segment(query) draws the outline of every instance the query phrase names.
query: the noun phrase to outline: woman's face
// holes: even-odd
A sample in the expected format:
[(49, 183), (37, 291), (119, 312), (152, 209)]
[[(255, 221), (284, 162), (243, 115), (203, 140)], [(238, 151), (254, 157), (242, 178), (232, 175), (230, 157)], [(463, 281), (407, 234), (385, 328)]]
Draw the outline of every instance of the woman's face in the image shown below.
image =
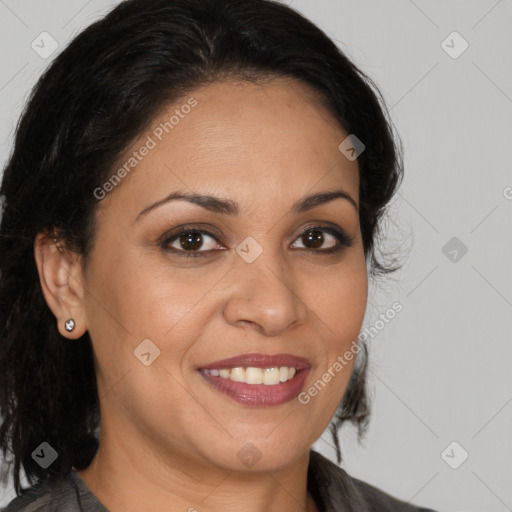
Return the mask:
[[(306, 85), (280, 79), (265, 85), (237, 82), (216, 83), (194, 91), (153, 121), (112, 174), (132, 159), (125, 168), (130, 170), (98, 204), (96, 241), (84, 279), (83, 318), (92, 340), (96, 359), (102, 422), (102, 442), (122, 445), (141, 463), (159, 460), (243, 470), (253, 466), (257, 470), (283, 469), (307, 452), (328, 425), (346, 389), (355, 360), (348, 361), (341, 370), (335, 364), (358, 338), (367, 302), (367, 276), (358, 215), (358, 164), (342, 155), (337, 146), (348, 136), (322, 108)], [(286, 384), (241, 384), (239, 371), (206, 377), (202, 370), (220, 360), (255, 353), (270, 356), (285, 354), (305, 359), (307, 367)], [(251, 370), (251, 379), (290, 378), (285, 370)], [(286, 359), (271, 361), (244, 361), (230, 366), (299, 366)], [(352, 200), (342, 197), (302, 202), (308, 196), (340, 190)], [(213, 196), (217, 201), (176, 199), (165, 202), (166, 196), (177, 194)], [(307, 393), (318, 379), (317, 392)], [(345, 246), (343, 232), (353, 240)]]

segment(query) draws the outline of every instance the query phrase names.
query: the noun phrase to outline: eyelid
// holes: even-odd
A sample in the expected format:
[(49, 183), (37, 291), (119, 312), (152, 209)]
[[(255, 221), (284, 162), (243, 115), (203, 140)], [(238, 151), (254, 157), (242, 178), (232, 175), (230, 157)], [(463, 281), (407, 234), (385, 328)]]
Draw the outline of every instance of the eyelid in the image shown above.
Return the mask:
[(176, 237), (179, 235), (190, 232), (197, 232), (208, 235), (216, 239), (222, 238), (222, 234), (211, 225), (195, 224), (183, 224), (175, 227), (167, 231), (158, 239), (158, 243), (160, 244), (168, 242), (172, 238)]

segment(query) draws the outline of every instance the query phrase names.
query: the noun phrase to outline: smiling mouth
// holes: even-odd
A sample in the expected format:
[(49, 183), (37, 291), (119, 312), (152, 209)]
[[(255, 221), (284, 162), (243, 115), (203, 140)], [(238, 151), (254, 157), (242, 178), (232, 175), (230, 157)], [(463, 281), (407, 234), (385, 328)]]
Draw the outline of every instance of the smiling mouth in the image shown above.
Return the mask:
[[(295, 399), (303, 388), (310, 372), (310, 367), (298, 369), (291, 367), (270, 367), (266, 368), (250, 367), (235, 367), (219, 369), (211, 368), (199, 369), (198, 373), (205, 379), (212, 388), (228, 396), (232, 399), (244, 405), (265, 407), (282, 405)], [(281, 368), (283, 381), (281, 381)]]
[(216, 369), (205, 369), (199, 370), (205, 374), (222, 378), (228, 380), (245, 383), (251, 385), (256, 385), (261, 384), (271, 386), (286, 382), (294, 378), (298, 371), (295, 367), (280, 366), (282, 367), (269, 367), (265, 368), (253, 367), (240, 367)]
[(275, 406), (287, 403), (296, 398), (304, 386), (312, 366), (309, 360), (297, 355), (282, 353), (273, 355), (257, 353), (248, 353), (204, 364), (197, 368), (199, 374), (216, 390), (242, 404), (253, 406)]

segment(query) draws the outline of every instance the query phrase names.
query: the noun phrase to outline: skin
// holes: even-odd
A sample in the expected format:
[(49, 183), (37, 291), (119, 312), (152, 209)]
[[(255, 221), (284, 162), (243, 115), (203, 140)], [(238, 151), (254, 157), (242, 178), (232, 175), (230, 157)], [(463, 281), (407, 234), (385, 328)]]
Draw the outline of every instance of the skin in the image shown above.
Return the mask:
[[(296, 399), (279, 406), (255, 407), (241, 404), (209, 386), (196, 369), (210, 362), (250, 352), (295, 354), (309, 359), (312, 369), (303, 389), (307, 390), (349, 347), (361, 331), (367, 300), (367, 275), (357, 208), (345, 199), (337, 198), (298, 215), (291, 212), (293, 202), (310, 194), (342, 188), (358, 204), (359, 177), (357, 160), (349, 161), (337, 148), (348, 135), (319, 102), (314, 92), (299, 82), (279, 78), (264, 85), (237, 81), (218, 82), (195, 90), (160, 115), (127, 152), (127, 156), (142, 145), (150, 132), (192, 96), (199, 102), (107, 197), (98, 203), (96, 242), (85, 272), (76, 253), (57, 250), (51, 239), (41, 234), (36, 238), (35, 255), (44, 295), (57, 320), (61, 334), (72, 342), (88, 330), (93, 344), (101, 410), (101, 438), (99, 451), (88, 468), (78, 472), (89, 488), (111, 512), (152, 511), (316, 511), (316, 506), (307, 490), (308, 451), (328, 425), (348, 385), (354, 359), (305, 406)], [(198, 224), (216, 237), (203, 236), (204, 258), (187, 259), (158, 246), (172, 228)], [(239, 216), (214, 213), (183, 200), (167, 203), (136, 219), (140, 211), (176, 190), (208, 194), (238, 202)], [(324, 222), (353, 236), (352, 245), (330, 255), (321, 251), (337, 244), (335, 237), (323, 231), (323, 242), (315, 246), (299, 233)], [(134, 350), (147, 337), (160, 349), (160, 356), (147, 367), (134, 356)], [(254, 262), (248, 264), (234, 249), (249, 235), (264, 249)], [(249, 468), (236, 455), (250, 441), (262, 455), (256, 464)], [(64, 323), (71, 316), (77, 325), (72, 333), (65, 332)], [(178, 238), (167, 245), (185, 251)]]

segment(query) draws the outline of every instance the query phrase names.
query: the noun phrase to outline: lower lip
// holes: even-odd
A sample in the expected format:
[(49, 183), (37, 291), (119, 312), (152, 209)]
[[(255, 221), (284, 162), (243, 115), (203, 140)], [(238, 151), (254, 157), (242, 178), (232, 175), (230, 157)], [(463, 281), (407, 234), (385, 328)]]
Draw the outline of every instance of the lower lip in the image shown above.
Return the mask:
[(292, 379), (285, 382), (273, 385), (255, 384), (249, 384), (242, 382), (238, 382), (218, 376), (213, 376), (200, 371), (199, 372), (214, 388), (230, 397), (234, 400), (245, 405), (258, 406), (274, 406), (281, 405), (290, 401), (297, 397), (303, 388), (306, 379), (309, 373), (309, 369), (300, 369)]

